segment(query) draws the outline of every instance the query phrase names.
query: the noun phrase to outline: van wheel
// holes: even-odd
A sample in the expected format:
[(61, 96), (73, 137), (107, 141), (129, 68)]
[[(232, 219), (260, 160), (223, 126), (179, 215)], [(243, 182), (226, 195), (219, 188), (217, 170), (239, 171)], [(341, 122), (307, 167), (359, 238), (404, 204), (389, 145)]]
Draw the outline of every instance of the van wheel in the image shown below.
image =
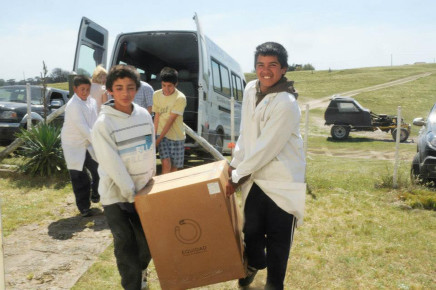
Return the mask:
[(217, 134), (214, 144), (215, 142), (214, 147), (215, 149), (222, 154), (223, 148), (223, 135), (220, 133), (218, 133), (218, 136)]

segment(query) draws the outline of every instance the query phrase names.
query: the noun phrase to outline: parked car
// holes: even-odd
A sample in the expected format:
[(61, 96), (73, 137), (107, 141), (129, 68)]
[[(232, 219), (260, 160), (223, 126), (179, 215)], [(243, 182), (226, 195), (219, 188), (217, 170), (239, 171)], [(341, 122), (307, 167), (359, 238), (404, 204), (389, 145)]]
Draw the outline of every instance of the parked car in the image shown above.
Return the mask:
[[(388, 133), (390, 132), (394, 140), (396, 140), (397, 128), (397, 116), (382, 114), (376, 114), (363, 107), (354, 99), (350, 97), (333, 97), (325, 112), (325, 125), (333, 125), (331, 129), (331, 135), (333, 139), (338, 140), (346, 139), (349, 135), (350, 131), (373, 131), (380, 130)], [(410, 134), (410, 124), (404, 123), (403, 118), (401, 121), (400, 142), (405, 142)]]
[[(27, 90), (25, 85), (16, 85), (12, 86), (6, 86), (0, 87), (0, 141), (13, 141), (15, 138), (15, 134), (20, 131), (20, 128), (27, 128)], [(44, 109), (43, 100), (43, 86), (31, 86), (31, 118), (33, 125), (43, 120), (43, 113)], [(49, 109), (47, 113), (49, 114), (54, 110), (59, 108), (69, 101), (69, 91), (48, 87), (46, 88), (46, 99)]]
[(421, 117), (413, 119), (413, 125), (421, 126), (418, 137), (417, 142), (417, 152), (413, 159), (412, 164), (411, 172), (413, 177), (420, 180), (425, 183), (433, 181), (434, 183), (436, 180), (436, 104), (434, 104), (428, 115), (427, 120)]

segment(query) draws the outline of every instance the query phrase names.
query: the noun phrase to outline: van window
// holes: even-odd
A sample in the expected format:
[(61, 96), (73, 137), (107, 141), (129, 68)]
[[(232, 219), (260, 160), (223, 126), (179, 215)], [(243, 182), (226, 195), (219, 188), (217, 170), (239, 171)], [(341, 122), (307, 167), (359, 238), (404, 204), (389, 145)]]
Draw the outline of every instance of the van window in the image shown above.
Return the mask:
[(236, 101), (241, 102), (243, 97), (243, 93), (242, 86), (241, 78), (233, 73), (232, 74), (232, 79), (233, 91), (233, 95)]
[(215, 91), (221, 91), (221, 83), (220, 79), (219, 64), (212, 60), (212, 67), (213, 83), (213, 87)]
[(231, 94), (230, 76), (229, 71), (225, 66), (219, 63), (214, 60), (212, 60), (213, 86), (215, 91), (220, 93), (226, 96), (230, 96)]
[(77, 71), (78, 74), (83, 75), (90, 77), (91, 77), (96, 66), (102, 63), (102, 55), (103, 55), (102, 51), (98, 47), (92, 48), (88, 46), (84, 45), (81, 45), (80, 50), (80, 56)]

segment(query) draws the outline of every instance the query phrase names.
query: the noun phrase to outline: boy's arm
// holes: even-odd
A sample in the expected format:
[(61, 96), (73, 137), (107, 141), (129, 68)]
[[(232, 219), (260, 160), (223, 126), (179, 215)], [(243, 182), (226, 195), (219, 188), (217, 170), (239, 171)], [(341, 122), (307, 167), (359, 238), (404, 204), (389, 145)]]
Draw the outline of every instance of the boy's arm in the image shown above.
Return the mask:
[[(181, 116), (175, 113), (171, 113), (169, 118), (164, 127), (159, 137), (156, 141), (156, 146), (158, 146), (160, 142), (165, 136), (166, 134), (169, 130), (178, 116)], [(155, 119), (156, 121), (156, 117), (155, 115)]]
[(96, 122), (92, 130), (92, 139), (94, 147), (99, 148), (95, 152), (99, 165), (103, 170), (114, 182), (119, 188), (122, 195), (130, 202), (134, 202), (135, 187), (134, 183), (121, 159), (116, 146), (115, 141), (111, 138), (109, 133), (103, 122)]
[(70, 115), (72, 123), (75, 125), (85, 139), (87, 139), (91, 144), (91, 128), (87, 123), (85, 118), (84, 113), (81, 109), (80, 105), (78, 104), (74, 104), (74, 106), (71, 106), (69, 111), (68, 114)]
[(154, 130), (156, 136), (157, 133), (159, 121), (159, 118), (160, 114), (156, 112), (155, 111), (154, 120)]
[(283, 103), (277, 104), (274, 110), (256, 140), (255, 146), (249, 156), (245, 156), (243, 161), (239, 163), (236, 169), (232, 171), (232, 178), (233, 182), (237, 182), (243, 177), (257, 171), (275, 158), (281, 151), (292, 135), (297, 135), (299, 126), (300, 112), (297, 102), (296, 101), (291, 103)]
[(177, 99), (174, 105), (171, 110), (170, 115), (159, 137), (156, 141), (156, 147), (164, 137), (171, 127), (175, 121), (177, 117), (182, 116), (183, 116), (186, 105), (186, 97), (181, 93), (179, 94), (181, 94)]

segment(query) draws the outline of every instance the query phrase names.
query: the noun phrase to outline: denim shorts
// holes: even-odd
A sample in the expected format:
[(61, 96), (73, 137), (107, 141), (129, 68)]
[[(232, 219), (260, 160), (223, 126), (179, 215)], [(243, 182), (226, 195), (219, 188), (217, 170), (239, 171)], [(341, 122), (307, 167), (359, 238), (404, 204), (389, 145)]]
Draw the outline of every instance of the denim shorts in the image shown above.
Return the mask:
[[(183, 168), (184, 162), (184, 155), (185, 151), (184, 146), (185, 141), (183, 140), (171, 140), (164, 137), (161, 141), (158, 146), (158, 150), (159, 154), (161, 160), (164, 159), (170, 158), (172, 167)], [(157, 139), (160, 136), (156, 136)]]

